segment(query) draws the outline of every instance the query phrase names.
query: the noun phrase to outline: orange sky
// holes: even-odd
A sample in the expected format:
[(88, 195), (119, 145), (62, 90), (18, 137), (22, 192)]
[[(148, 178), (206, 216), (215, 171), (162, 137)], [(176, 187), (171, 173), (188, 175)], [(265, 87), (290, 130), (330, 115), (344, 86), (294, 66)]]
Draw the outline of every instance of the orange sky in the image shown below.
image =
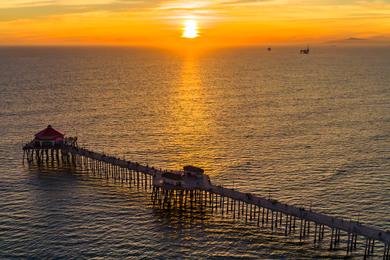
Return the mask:
[[(0, 45), (130, 45), (160, 47), (209, 47), (251, 45), (325, 43), (331, 42), (344, 43), (374, 43), (390, 45), (390, 1), (346, 0), (342, 1), (332, 0), (218, 0), (210, 1), (202, 0), (196, 1), (122, 0), (0, 0)], [(186, 39), (182, 38), (184, 24), (186, 20), (194, 20), (197, 24), (199, 37), (195, 39)]]

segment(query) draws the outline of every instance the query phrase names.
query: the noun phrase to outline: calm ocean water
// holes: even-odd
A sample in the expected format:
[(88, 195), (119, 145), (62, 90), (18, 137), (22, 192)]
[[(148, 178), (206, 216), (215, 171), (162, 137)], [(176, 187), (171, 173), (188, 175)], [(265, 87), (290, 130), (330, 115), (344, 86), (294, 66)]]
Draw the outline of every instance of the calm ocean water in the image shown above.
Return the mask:
[(385, 229), (390, 229), (390, 48), (317, 48), (309, 55), (299, 55), (295, 48), (275, 48), (271, 53), (261, 48), (229, 49), (199, 54), (177, 54), (155, 50), (123, 48), (0, 48), (0, 258), (106, 258), (291, 258), (296, 259), (343, 256), (345, 252), (328, 252), (328, 245), (316, 250), (311, 243), (299, 243), (293, 238), (288, 238), (216, 216), (198, 217), (158, 211), (151, 205), (150, 194), (135, 188), (90, 176), (77, 170), (29, 166), (22, 163), (22, 144), (32, 138), (33, 134), (50, 124), (70, 135), (78, 135), (80, 144), (89, 148), (161, 168), (178, 169), (187, 163), (203, 167), (216, 183), (314, 209), (321, 212), (356, 220)]

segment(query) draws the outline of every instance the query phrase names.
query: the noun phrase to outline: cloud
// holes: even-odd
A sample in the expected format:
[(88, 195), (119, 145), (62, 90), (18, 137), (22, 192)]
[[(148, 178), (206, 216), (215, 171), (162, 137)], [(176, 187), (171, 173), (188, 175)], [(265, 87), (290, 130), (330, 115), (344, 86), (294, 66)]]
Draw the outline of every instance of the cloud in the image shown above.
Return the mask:
[(158, 1), (134, 0), (41, 0), (35, 1), (29, 0), (0, 0), (0, 9), (6, 9), (10, 10), (15, 9), (32, 8), (36, 7), (53, 6), (60, 7), (58, 8), (69, 6), (103, 6), (107, 7), (114, 6), (120, 6), (124, 7), (139, 4), (143, 5), (149, 2), (152, 3)]
[(349, 37), (351, 38), (347, 38), (346, 41), (364, 41), (368, 39), (353, 37)]
[[(220, 4), (223, 5), (227, 6), (248, 5), (257, 5), (267, 3), (273, 3), (280, 2), (282, 1), (270, 0), (228, 0), (224, 1), (221, 1)], [(285, 2), (284, 0), (283, 2)]]
[(155, 1), (127, 0), (51, 0), (43, 1), (9, 0), (0, 0), (0, 21), (5, 21), (25, 19), (32, 19), (54, 15), (100, 11), (116, 11), (133, 9), (138, 8), (144, 8)]
[(35, 1), (17, 0), (4, 0), (0, 2), (0, 9), (18, 8), (29, 7), (42, 6), (54, 4), (55, 2), (54, 0), (40, 1)]
[(75, 6), (80, 5), (78, 6), (96, 5), (107, 5), (112, 4), (116, 2), (115, 0), (76, 0), (57, 0), (56, 3), (57, 5), (70, 6)]

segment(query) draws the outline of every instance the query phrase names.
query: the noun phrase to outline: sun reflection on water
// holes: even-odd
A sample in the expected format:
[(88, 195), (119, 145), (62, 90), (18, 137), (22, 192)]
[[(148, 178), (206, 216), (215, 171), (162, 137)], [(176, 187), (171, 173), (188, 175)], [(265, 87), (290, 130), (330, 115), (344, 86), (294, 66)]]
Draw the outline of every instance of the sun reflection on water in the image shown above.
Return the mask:
[(181, 69), (181, 77), (179, 83), (176, 88), (174, 99), (175, 101), (174, 108), (172, 112), (172, 117), (174, 118), (176, 131), (175, 143), (177, 147), (180, 147), (179, 157), (177, 161), (183, 164), (195, 164), (202, 167), (210, 164), (208, 158), (213, 158), (212, 150), (203, 148), (206, 139), (213, 135), (213, 129), (214, 119), (211, 115), (212, 108), (207, 101), (208, 95), (207, 86), (204, 85), (200, 72), (201, 68), (199, 58), (197, 55), (187, 54), (183, 59)]

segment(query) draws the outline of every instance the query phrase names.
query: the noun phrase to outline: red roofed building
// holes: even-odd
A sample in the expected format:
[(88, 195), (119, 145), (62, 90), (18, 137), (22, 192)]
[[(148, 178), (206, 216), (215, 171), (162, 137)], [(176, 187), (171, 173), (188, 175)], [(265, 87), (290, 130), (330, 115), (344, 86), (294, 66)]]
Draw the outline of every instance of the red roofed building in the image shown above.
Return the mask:
[(39, 145), (42, 146), (52, 146), (62, 144), (64, 143), (64, 134), (56, 130), (50, 125), (48, 125), (45, 129), (35, 134), (34, 142)]

